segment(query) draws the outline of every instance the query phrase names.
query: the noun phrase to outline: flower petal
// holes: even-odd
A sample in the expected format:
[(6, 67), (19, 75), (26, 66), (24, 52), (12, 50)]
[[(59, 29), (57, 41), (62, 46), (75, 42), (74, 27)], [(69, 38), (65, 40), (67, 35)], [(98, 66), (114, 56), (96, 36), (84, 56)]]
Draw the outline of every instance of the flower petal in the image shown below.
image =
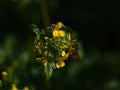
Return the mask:
[(65, 66), (65, 62), (62, 60), (58, 60), (56, 64), (56, 68), (64, 67)]
[(44, 63), (45, 68), (46, 67), (48, 66), (48, 62), (46, 60)]
[(62, 51), (62, 56), (65, 56), (66, 55), (65, 51)]
[(55, 29), (57, 29), (57, 30), (63, 27), (64, 25), (60, 22), (59, 22), (55, 25)]
[(65, 66), (65, 62), (63, 61), (62, 60), (60, 66), (63, 67)]
[(60, 66), (57, 62), (56, 64), (56, 68), (60, 68)]
[(58, 35), (58, 30), (53, 30), (53, 37), (57, 37)]
[(71, 36), (69, 32), (68, 37), (68, 41), (72, 40), (71, 39)]
[(59, 32), (59, 36), (64, 37), (65, 36), (65, 32), (62, 30), (57, 31)]

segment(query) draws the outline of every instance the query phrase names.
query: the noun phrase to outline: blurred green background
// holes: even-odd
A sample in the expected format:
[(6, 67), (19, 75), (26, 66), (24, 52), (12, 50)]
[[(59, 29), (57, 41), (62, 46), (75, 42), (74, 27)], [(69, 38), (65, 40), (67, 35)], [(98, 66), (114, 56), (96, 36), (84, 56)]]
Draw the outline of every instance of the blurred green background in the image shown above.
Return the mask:
[[(70, 89), (83, 90), (120, 90), (120, 40), (120, 12), (119, 14), (120, 6), (118, 1), (112, 0), (54, 0), (0, 0), (0, 74), (5, 70), (8, 74), (8, 80), (0, 88), (2, 90), (10, 90), (7, 88), (11, 88), (11, 83), (16, 83), (17, 87), (21, 90), (26, 86), (28, 86), (30, 90), (66, 90)], [(32, 23), (36, 24), (41, 28), (48, 26), (51, 26), (52, 23), (56, 23), (60, 21), (65, 25), (70, 27), (78, 34), (80, 54), (80, 59), (68, 62), (65, 67), (54, 71), (53, 76), (49, 81), (44, 81), (44, 79), (38, 63), (34, 61), (33, 50), (32, 52), (33, 46), (33, 39), (32, 33), (29, 28)], [(0, 75), (0, 80), (2, 80), (2, 75)]]

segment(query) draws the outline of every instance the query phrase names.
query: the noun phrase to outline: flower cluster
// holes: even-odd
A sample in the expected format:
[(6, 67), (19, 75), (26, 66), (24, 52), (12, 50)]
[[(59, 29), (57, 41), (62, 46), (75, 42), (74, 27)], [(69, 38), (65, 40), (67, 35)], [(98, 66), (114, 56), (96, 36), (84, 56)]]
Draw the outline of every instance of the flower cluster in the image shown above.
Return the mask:
[(72, 39), (71, 36), (71, 31), (70, 33), (68, 29), (67, 31), (67, 27), (65, 26), (60, 22), (56, 23), (58, 24), (52, 24), (52, 26), (45, 28), (47, 29), (42, 29), (41, 31), (36, 27), (33, 28), (34, 33), (35, 31), (36, 36), (34, 42), (34, 52), (36, 52), (37, 56), (36, 55), (36, 59), (39, 63), (40, 61), (44, 67), (44, 71), (47, 77), (51, 77), (53, 69), (60, 68), (60, 67), (64, 67), (65, 65), (65, 59), (66, 61), (71, 54), (72, 56), (72, 54), (75, 49), (73, 46), (75, 44), (76, 40), (77, 39)]
[[(11, 82), (10, 77), (8, 73), (9, 72), (4, 71), (3, 70), (1, 74), (0, 72), (0, 74), (2, 77), (0, 81), (0, 90), (2, 89), (3, 90), (21, 90), (19, 89), (18, 89), (17, 84), (13, 82)], [(29, 90), (28, 86), (25, 86), (25, 88), (24, 86), (22, 90)], [(7, 85), (10, 84), (9, 86)], [(6, 86), (8, 87), (5, 87)], [(11, 89), (8, 89), (9, 88)]]

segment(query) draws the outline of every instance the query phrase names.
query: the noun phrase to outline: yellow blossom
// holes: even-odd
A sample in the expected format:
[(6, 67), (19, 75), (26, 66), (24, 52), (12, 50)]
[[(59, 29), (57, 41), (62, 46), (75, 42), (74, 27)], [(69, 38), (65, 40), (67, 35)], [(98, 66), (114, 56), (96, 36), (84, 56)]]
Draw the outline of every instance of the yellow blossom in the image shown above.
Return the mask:
[(53, 30), (53, 37), (57, 37), (58, 35), (58, 30)]
[(69, 53), (67, 53), (64, 51), (62, 51), (62, 56), (63, 60), (65, 60), (69, 57)]
[(46, 60), (43, 65), (46, 67), (48, 66), (48, 62)]
[(60, 64), (59, 66), (57, 62), (56, 64), (56, 68), (60, 68)]
[(35, 59), (39, 62), (43, 59), (45, 58), (43, 57), (41, 58), (37, 58)]
[(55, 30), (57, 29), (53, 30), (53, 37), (58, 37), (59, 36), (64, 37), (65, 36), (65, 32), (62, 30)]
[(62, 56), (65, 56), (66, 54), (66, 52), (64, 51), (62, 51)]
[(6, 71), (3, 71), (2, 74), (3, 76), (7, 76), (8, 75)]
[(69, 32), (68, 37), (68, 41), (72, 40), (71, 39), (71, 36)]
[(65, 36), (65, 32), (63, 30), (59, 30), (59, 32), (58, 30), (59, 36), (64, 37)]
[(17, 84), (13, 84), (10, 86), (12, 86), (11, 90), (18, 90), (17, 86), (15, 85)]
[(65, 62), (61, 60), (58, 60), (56, 64), (56, 68), (64, 67), (65, 66)]
[(43, 37), (47, 40), (49, 38), (47, 37)]
[(33, 47), (34, 52), (38, 51), (39, 55), (41, 52), (40, 47), (42, 47), (42, 43), (39, 41), (38, 43), (37, 40), (35, 40), (34, 45), (34, 49)]
[(30, 89), (26, 86), (22, 89), (24, 90), (28, 90)]
[(2, 79), (4, 80), (8, 80), (8, 73), (5, 71), (3, 71), (2, 74)]
[(55, 29), (57, 29), (57, 30), (63, 27), (64, 25), (60, 22), (59, 22), (55, 25)]

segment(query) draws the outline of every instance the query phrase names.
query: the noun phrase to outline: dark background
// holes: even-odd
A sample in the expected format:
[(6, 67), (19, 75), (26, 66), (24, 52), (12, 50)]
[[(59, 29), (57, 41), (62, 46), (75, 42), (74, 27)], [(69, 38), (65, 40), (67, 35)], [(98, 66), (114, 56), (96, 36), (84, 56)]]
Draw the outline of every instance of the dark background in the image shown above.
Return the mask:
[[(5, 58), (1, 63), (1, 71), (9, 67), (7, 66), (16, 61), (12, 60), (12, 61), (9, 60), (13, 59), (18, 58), (19, 54), (21, 54), (26, 51), (31, 52), (32, 42), (32, 37), (31, 32), (29, 29), (29, 24), (34, 23), (41, 27), (48, 26), (53, 23), (62, 22), (64, 25), (69, 26), (78, 34), (78, 38), (82, 44), (81, 48), (84, 49), (79, 52), (84, 53), (83, 57), (79, 60), (74, 61), (64, 68), (54, 72), (56, 73), (51, 80), (47, 82), (39, 81), (39, 83), (45, 83), (45, 89), (53, 89), (57, 90), (70, 89), (93, 90), (120, 90), (120, 83), (119, 79), (120, 73), (119, 69), (120, 69), (119, 63), (120, 63), (120, 35), (120, 12), (119, 14), (120, 7), (119, 3), (115, 0), (45, 0), (46, 2), (39, 0), (0, 0), (0, 44), (1, 52), (5, 50), (5, 47), (7, 47), (6, 43), (10, 41), (10, 36), (14, 42), (15, 39), (14, 45), (12, 44), (8, 45), (8, 51), (11, 50), (11, 54), (2, 54)], [(36, 83), (40, 77), (38, 73), (36, 78), (35, 74), (27, 75), (27, 78), (19, 74), (16, 74), (17, 77), (26, 79), (25, 85), (26, 84), (36, 86), (34, 87), (38, 88), (40, 84)], [(29, 67), (33, 68), (37, 66), (32, 66), (30, 62), (26, 61)], [(35, 79), (27, 80), (31, 77)], [(43, 9), (45, 5), (47, 9)], [(29, 73), (28, 67), (26, 70)], [(20, 67), (15, 70), (21, 69)], [(24, 83), (24, 80), (20, 82)], [(44, 19), (44, 17), (47, 18), (48, 19)], [(14, 49), (9, 49), (11, 47)], [(11, 63), (6, 63), (8, 61)], [(20, 85), (22, 88), (22, 84), (20, 84)], [(46, 23), (43, 22), (46, 20)], [(32, 82), (30, 83), (28, 84), (28, 82)], [(7, 58), (5, 57), (10, 56)], [(25, 73), (25, 71), (22, 72)]]

